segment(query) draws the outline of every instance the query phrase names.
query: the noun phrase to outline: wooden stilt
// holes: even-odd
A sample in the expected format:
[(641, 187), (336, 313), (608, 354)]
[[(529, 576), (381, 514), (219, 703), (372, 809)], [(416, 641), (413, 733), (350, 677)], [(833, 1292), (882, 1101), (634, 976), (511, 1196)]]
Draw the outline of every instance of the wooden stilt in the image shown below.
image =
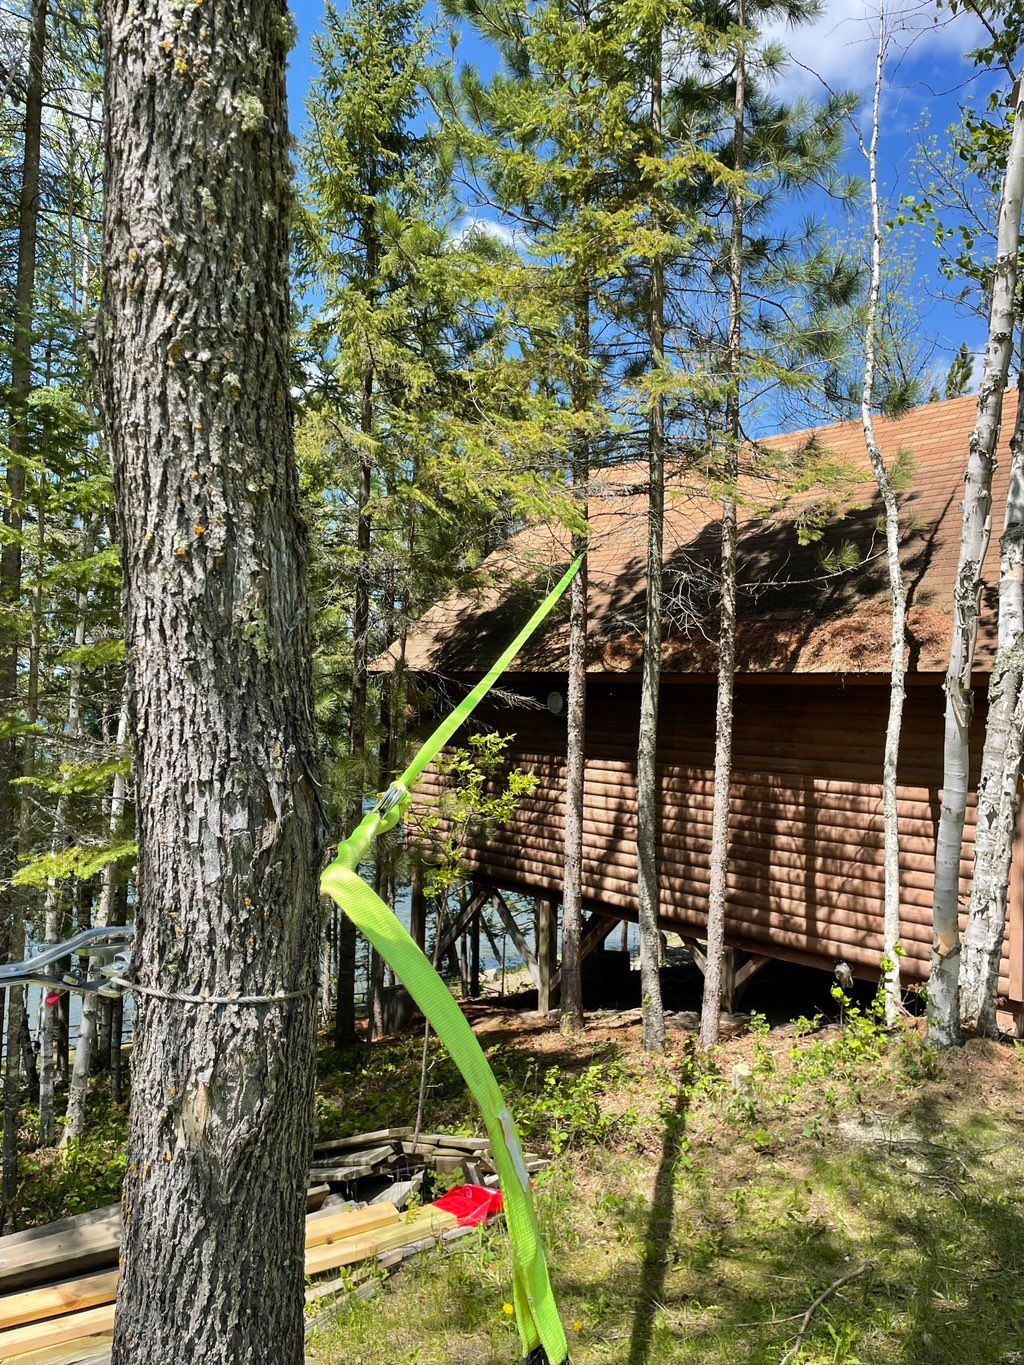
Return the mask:
[(470, 959), (469, 964), (469, 996), (473, 999), (479, 998), (481, 993), (480, 982), (480, 911), (473, 918), (470, 925), (469, 936)]
[(537, 898), (537, 924), (536, 953), (539, 970), (538, 997), (538, 1013), (545, 1017), (556, 1005), (556, 993), (554, 981), (557, 968), (557, 908), (555, 902), (548, 898)]
[(721, 995), (720, 1000), (722, 1013), (731, 1015), (735, 1012), (736, 998), (736, 951), (728, 946), (723, 949), (721, 972)]
[[(723, 951), (721, 1009), (724, 1014), (734, 1013), (744, 991), (750, 980), (772, 959), (754, 954), (741, 963), (739, 951), (726, 947)], [(692, 955), (695, 964), (703, 974), (706, 966), (706, 958), (703, 945), (694, 939), (683, 939)]]
[(410, 920), (410, 933), (420, 950), (425, 950), (427, 913), (426, 898), (423, 885), (423, 871), (418, 865), (413, 868), (411, 895)]

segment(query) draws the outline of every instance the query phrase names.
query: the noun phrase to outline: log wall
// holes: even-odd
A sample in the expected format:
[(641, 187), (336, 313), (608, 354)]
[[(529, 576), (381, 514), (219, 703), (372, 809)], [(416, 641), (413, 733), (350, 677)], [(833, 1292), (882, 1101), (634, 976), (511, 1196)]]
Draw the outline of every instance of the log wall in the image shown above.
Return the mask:
[[(732, 946), (830, 968), (842, 958), (861, 976), (876, 976), (882, 951), (883, 825), (880, 777), (888, 696), (884, 684), (794, 679), (773, 682), (737, 681), (726, 936)], [(704, 923), (710, 838), (715, 687), (711, 681), (672, 681), (663, 686), (660, 735), (662, 912), (666, 927), (700, 933)], [(636, 917), (636, 829), (635, 754), (640, 700), (635, 682), (593, 678), (588, 695), (584, 893), (590, 907)], [(540, 785), (509, 826), (495, 830), (471, 856), (476, 870), (501, 885), (559, 897), (562, 877), (565, 723), (547, 710), (505, 706), (488, 711), (485, 723), (515, 736), (513, 763), (537, 772)], [(923, 981), (929, 969), (934, 845), (939, 814), (943, 695), (937, 680), (912, 683), (908, 690), (900, 775), (904, 979)], [(1015, 857), (1001, 989), (1012, 1004), (1024, 1000), (1024, 856)], [(960, 884), (965, 900), (969, 893), (974, 821), (973, 802), (969, 814)], [(543, 701), (561, 680), (530, 678), (507, 683)], [(981, 752), (985, 700), (978, 700), (973, 748), (975, 768)], [(423, 795), (437, 791), (437, 779), (426, 774)]]

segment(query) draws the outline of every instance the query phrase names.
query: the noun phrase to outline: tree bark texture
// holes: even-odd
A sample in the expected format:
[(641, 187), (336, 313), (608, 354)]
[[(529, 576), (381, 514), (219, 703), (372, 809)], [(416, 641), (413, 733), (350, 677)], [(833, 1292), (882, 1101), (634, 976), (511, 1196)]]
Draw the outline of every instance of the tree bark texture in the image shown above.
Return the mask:
[[(652, 1052), (664, 1047), (665, 1027), (660, 978), (661, 947), (658, 920), (660, 903), (658, 853), (659, 791), (657, 760), (658, 721), (662, 642), (664, 512), (665, 496), (665, 403), (660, 393), (652, 401), (648, 424), (647, 592), (637, 763), (637, 823), (638, 905), (642, 1008), (645, 1049)], [(649, 337), (651, 373), (657, 378), (664, 363), (664, 319), (665, 297), (664, 262), (658, 253), (651, 259)], [(652, 130), (660, 154), (662, 133), (662, 56), (659, 38), (653, 71), (651, 104)]]
[[(588, 611), (587, 566), (585, 558), (570, 586), (570, 619), (567, 698), (566, 800), (564, 834), (564, 857), (561, 1004), (562, 1016), (570, 1029), (581, 1029), (584, 1018), (581, 946), (583, 919), (582, 877), (584, 817)], [(577, 381), (573, 404), (579, 412), (586, 412), (589, 404), (589, 382), (585, 372), (590, 353), (590, 291), (585, 287), (579, 291), (576, 307), (576, 353), (581, 374)], [(590, 467), (589, 439), (582, 433), (575, 441), (572, 476), (573, 487), (581, 515), (586, 517)], [(573, 557), (586, 554), (587, 536), (578, 534), (573, 537)]]
[(932, 960), (928, 994), (929, 1038), (935, 1045), (950, 1046), (961, 1038), (959, 1011), (960, 936), (959, 929), (959, 874), (968, 788), (970, 723), (973, 710), (972, 670), (981, 604), (982, 572), (990, 537), (992, 476), (1002, 417), (1003, 401), (1013, 347), (1014, 311), (1024, 189), (1024, 93), (1019, 79), (1015, 91), (1015, 113), (999, 210), (996, 259), (992, 282), (989, 327), (976, 422), (970, 441), (963, 504), (963, 523), (953, 605), (953, 639), (945, 683), (946, 701), (943, 760), (943, 795), (936, 846)]
[[(306, 532), (300, 517), (289, 392), (288, 228), (292, 195), (284, 79), (291, 24), (273, 0), (215, 0), (183, 10), (165, 0), (104, 0), (101, 17), (106, 59), (105, 269), (98, 339), (104, 413), (121, 522), (125, 631), (135, 737), (139, 870), (135, 961), (137, 1015), (122, 1257), (113, 1357), (114, 1364), (299, 1365), (303, 1357), (303, 1221), (311, 1123), (322, 826), (316, 772), (305, 586)], [(191, 1003), (182, 994), (231, 1003)]]
[(960, 974), (961, 1024), (967, 1031), (997, 1036), (996, 999), (1005, 928), (1012, 859), (1019, 809), (1019, 789), (1024, 731), (1024, 405), (1019, 404), (1011, 446), (1011, 467), (1001, 544), (997, 654), (989, 684), (985, 739), (979, 783), (971, 899)]
[[(739, 188), (733, 196), (730, 256), (729, 332), (727, 355), (728, 391), (726, 404), (724, 481), (727, 489), (722, 503), (720, 580), (721, 588), (712, 819), (708, 900), (706, 961), (699, 1042), (706, 1050), (718, 1042), (722, 991), (732, 757), (736, 631), (736, 587), (737, 509), (735, 493), (741, 424), (744, 192)], [(742, 37), (737, 50), (734, 104), (734, 169), (741, 174), (745, 167), (745, 49)], [(745, 24), (745, 0), (738, 0), (737, 21), (741, 29)]]
[(869, 171), (871, 224), (870, 280), (865, 335), (861, 412), (864, 437), (883, 508), (891, 608), (890, 693), (883, 761), (884, 872), (883, 965), (881, 982), (887, 1023), (894, 1024), (901, 1014), (900, 960), (901, 906), (898, 771), (906, 690), (906, 591), (900, 558), (900, 507), (876, 435), (873, 411), (876, 364), (876, 333), (882, 277), (882, 245), (878, 167), (881, 99), (887, 36), (884, 6), (878, 16), (879, 29), (872, 114), (872, 130), (867, 152)]

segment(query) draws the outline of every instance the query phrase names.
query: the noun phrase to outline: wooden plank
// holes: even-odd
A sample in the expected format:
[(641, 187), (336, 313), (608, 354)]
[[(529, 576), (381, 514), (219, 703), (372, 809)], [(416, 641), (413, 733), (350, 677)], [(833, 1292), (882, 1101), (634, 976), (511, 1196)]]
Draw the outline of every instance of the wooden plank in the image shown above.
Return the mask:
[(6, 1360), (49, 1347), (75, 1342), (81, 1339), (108, 1333), (113, 1331), (115, 1304), (111, 1303), (39, 1322), (34, 1322), (0, 1333), (0, 1360)]
[(24, 1323), (37, 1321), (111, 1302), (116, 1296), (119, 1273), (116, 1268), (89, 1276), (62, 1281), (56, 1284), (4, 1296), (0, 1301), (0, 1329), (8, 1329)]
[(430, 1205), (394, 1226), (383, 1228), (363, 1236), (346, 1238), (334, 1243), (313, 1249), (306, 1256), (306, 1275), (313, 1275), (377, 1256), (383, 1252), (408, 1245), (429, 1235), (440, 1235), (445, 1228), (456, 1226), (458, 1221), (454, 1215)]
[(343, 1151), (355, 1149), (366, 1149), (384, 1142), (396, 1142), (413, 1134), (412, 1126), (391, 1128), (329, 1140), (315, 1144), (313, 1148), (314, 1156), (321, 1156), (336, 1151)]
[(18, 1365), (110, 1365), (110, 1350), (112, 1343), (112, 1333), (108, 1333), (77, 1339), (66, 1343), (19, 1355), (16, 1359)]
[[(95, 1275), (62, 1281), (58, 1284), (7, 1295), (0, 1300), (0, 1329), (7, 1329), (112, 1302), (117, 1293), (118, 1269), (112, 1269)], [(312, 1215), (306, 1222), (305, 1244), (307, 1250), (332, 1245), (347, 1238), (363, 1238), (376, 1231), (399, 1223), (400, 1213), (392, 1203), (383, 1202), (357, 1210), (321, 1211)]]
[(9, 1248), (19, 1247), (45, 1236), (60, 1235), (73, 1232), (77, 1229), (109, 1223), (113, 1226), (119, 1226), (121, 1215), (120, 1203), (116, 1203), (87, 1212), (70, 1216), (45, 1224), (0, 1236), (0, 1257), (4, 1256)]
[(322, 1217), (306, 1224), (305, 1246), (307, 1250), (320, 1246), (330, 1244), (348, 1237), (360, 1236), (383, 1227), (398, 1224), (401, 1216), (396, 1206), (390, 1203), (379, 1203), (355, 1211), (343, 1210), (333, 1217)]
[(345, 1166), (359, 1166), (374, 1167), (397, 1153), (398, 1143), (391, 1142), (387, 1144), (368, 1149), (351, 1149), (338, 1152), (333, 1162), (328, 1154), (318, 1154), (318, 1165), (311, 1170), (329, 1169), (332, 1165)]

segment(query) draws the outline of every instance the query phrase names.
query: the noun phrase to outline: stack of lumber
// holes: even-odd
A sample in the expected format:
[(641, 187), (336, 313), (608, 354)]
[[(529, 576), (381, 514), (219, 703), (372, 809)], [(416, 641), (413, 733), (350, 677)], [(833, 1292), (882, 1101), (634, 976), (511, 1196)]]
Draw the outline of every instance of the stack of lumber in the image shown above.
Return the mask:
[[(13, 1361), (20, 1365), (62, 1365), (104, 1358), (111, 1340), (118, 1275), (120, 1212), (117, 1207), (0, 1239), (0, 1361)], [(414, 1213), (402, 1214), (393, 1204), (382, 1202), (356, 1209), (322, 1208), (307, 1215), (305, 1270), (309, 1277), (424, 1244), (431, 1245), (458, 1225), (454, 1215), (429, 1204)]]
[[(344, 1188), (357, 1197), (372, 1197), (372, 1191), (363, 1184), (407, 1175), (418, 1169), (429, 1169), (447, 1177), (462, 1170), (471, 1183), (495, 1183), (497, 1175), (488, 1138), (436, 1133), (415, 1135), (412, 1127), (395, 1127), (319, 1143), (314, 1148), (310, 1180), (327, 1184), (334, 1190)], [(527, 1168), (532, 1174), (546, 1163), (533, 1153), (525, 1153)]]
[[(319, 1143), (314, 1147), (307, 1204), (305, 1271), (308, 1278), (328, 1277), (311, 1286), (309, 1302), (321, 1321), (323, 1305), (338, 1295), (357, 1298), (373, 1292), (381, 1274), (354, 1288), (351, 1275), (337, 1276), (339, 1269), (373, 1259), (387, 1272), (421, 1249), (464, 1234), (454, 1215), (429, 1203), (412, 1214), (399, 1210), (435, 1172), (448, 1177), (462, 1171), (471, 1183), (498, 1184), (488, 1139), (434, 1133), (415, 1136), (412, 1127), (398, 1127)], [(75, 1365), (108, 1360), (117, 1288), (121, 1224), (119, 1204), (0, 1238), (0, 1361), (26, 1365)], [(544, 1162), (527, 1152), (527, 1170), (537, 1170)]]

